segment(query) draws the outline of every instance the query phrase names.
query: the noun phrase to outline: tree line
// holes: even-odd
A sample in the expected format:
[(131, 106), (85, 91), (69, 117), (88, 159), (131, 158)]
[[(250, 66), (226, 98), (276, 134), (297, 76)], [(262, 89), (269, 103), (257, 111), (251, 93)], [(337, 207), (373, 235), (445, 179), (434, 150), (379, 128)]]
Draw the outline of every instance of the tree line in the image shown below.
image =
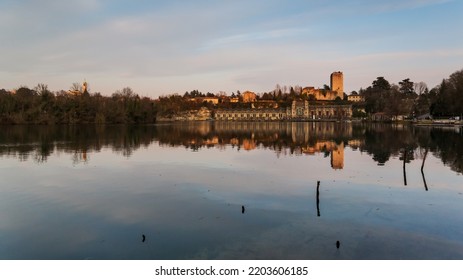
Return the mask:
[[(99, 93), (90, 94), (86, 91), (78, 94), (71, 94), (68, 92), (62, 91), (54, 93), (49, 90), (47, 85), (39, 84), (33, 89), (23, 86), (17, 89), (15, 93), (8, 92), (4, 89), (0, 90), (0, 123), (5, 124), (72, 124), (95, 123), (103, 124), (132, 123), (151, 123), (155, 122), (156, 116), (155, 101), (147, 97), (141, 97), (133, 92), (132, 88), (125, 88), (114, 93), (109, 97), (103, 96)], [(81, 90), (81, 88), (76, 88), (74, 92)]]
[[(128, 87), (118, 90), (110, 96), (103, 96), (99, 93), (90, 93), (82, 88), (79, 84), (75, 83), (69, 92), (63, 91), (52, 93), (45, 84), (38, 84), (33, 90), (23, 85), (13, 93), (0, 88), (0, 124), (68, 124), (91, 123), (109, 124), (124, 123), (152, 123), (156, 121), (156, 115), (168, 117), (185, 110), (196, 110), (202, 107), (206, 107), (212, 110), (219, 108), (252, 108), (251, 103), (231, 102), (234, 97), (242, 102), (242, 94), (238, 91), (230, 96), (226, 96), (225, 92), (214, 94), (209, 92), (205, 94), (197, 90), (186, 92), (183, 96), (176, 94), (162, 96), (155, 100), (148, 97), (141, 97)], [(354, 117), (366, 117), (380, 112), (392, 117), (404, 116), (413, 118), (427, 114), (437, 117), (463, 116), (463, 70), (455, 72), (445, 79), (438, 85), (430, 90), (424, 82), (414, 83), (408, 78), (401, 81), (397, 84), (392, 84), (383, 77), (378, 77), (365, 89), (360, 89), (358, 94), (365, 96), (365, 102), (353, 104)], [(301, 86), (282, 87), (277, 85), (274, 90), (255, 95), (258, 101), (271, 101), (282, 107), (290, 106), (292, 100), (307, 100), (317, 103), (311, 95), (303, 95)], [(200, 98), (219, 97), (219, 104), (214, 104)], [(347, 95), (344, 100), (336, 99), (334, 103), (346, 103)], [(329, 86), (325, 85), (323, 90), (329, 90)], [(271, 102), (267, 105), (274, 106)], [(266, 106), (263, 102), (260, 106)]]
[(401, 81), (397, 84), (391, 84), (383, 77), (376, 78), (368, 88), (359, 90), (359, 94), (365, 96), (365, 102), (361, 105), (367, 114), (382, 113), (391, 116), (406, 116), (412, 118), (428, 114), (434, 117), (450, 117), (463, 115), (463, 70), (459, 70), (450, 75), (448, 79), (443, 79), (441, 83), (430, 90), (424, 82), (414, 83), (407, 78)]

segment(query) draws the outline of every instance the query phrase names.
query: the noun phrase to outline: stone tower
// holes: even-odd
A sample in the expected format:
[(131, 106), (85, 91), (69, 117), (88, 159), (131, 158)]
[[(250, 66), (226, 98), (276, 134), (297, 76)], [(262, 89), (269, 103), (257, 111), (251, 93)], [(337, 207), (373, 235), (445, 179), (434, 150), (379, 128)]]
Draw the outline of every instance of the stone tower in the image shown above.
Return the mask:
[(344, 96), (343, 95), (344, 91), (343, 90), (343, 73), (339, 71), (337, 72), (333, 72), (330, 77), (330, 82), (331, 90), (336, 92), (336, 97), (340, 97), (342, 100)]
[(82, 86), (82, 92), (84, 93), (88, 93), (88, 85), (86, 81), (84, 79), (84, 82)]

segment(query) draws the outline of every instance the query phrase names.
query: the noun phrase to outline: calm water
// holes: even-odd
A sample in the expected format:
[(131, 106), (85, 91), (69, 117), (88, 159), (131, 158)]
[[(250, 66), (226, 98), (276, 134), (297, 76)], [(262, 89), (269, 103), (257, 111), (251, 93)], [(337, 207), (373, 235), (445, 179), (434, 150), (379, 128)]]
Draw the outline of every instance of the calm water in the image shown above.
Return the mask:
[[(136, 127), (117, 126), (95, 127), (46, 127), (2, 126), (0, 136), (0, 259), (463, 259), (463, 131), (459, 128), (428, 128), (387, 125), (367, 125), (344, 123), (202, 123), (170, 124)], [(338, 239), (341, 245), (338, 250), (335, 244)]]

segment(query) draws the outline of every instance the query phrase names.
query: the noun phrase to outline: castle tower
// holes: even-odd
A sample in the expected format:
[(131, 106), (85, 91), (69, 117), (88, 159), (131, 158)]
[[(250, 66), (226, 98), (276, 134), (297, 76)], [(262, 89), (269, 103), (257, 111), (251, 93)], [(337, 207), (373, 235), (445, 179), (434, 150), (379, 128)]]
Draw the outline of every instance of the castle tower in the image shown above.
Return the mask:
[(330, 84), (331, 90), (337, 92), (336, 97), (340, 97), (342, 100), (344, 96), (343, 95), (344, 91), (343, 90), (343, 73), (339, 71), (337, 72), (333, 72), (330, 77)]

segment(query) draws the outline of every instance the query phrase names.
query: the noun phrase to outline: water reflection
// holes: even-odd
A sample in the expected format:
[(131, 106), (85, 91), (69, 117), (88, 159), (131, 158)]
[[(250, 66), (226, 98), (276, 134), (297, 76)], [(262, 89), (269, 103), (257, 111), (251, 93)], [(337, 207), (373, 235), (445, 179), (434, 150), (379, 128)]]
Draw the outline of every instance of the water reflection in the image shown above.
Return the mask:
[(236, 123), (202, 122), (133, 127), (128, 126), (40, 127), (11, 126), (2, 128), (0, 136), (0, 258), (21, 259), (294, 259), (463, 259), (462, 177), (443, 166), (442, 161), (461, 174), (462, 144), (461, 130), (456, 130), (376, 124), (370, 125), (347, 123)]
[[(215, 147), (221, 149), (228, 147), (249, 151), (259, 148), (273, 150), (277, 156), (322, 154), (329, 157), (332, 169), (344, 169), (344, 151), (345, 147), (369, 154), (378, 165), (383, 165), (392, 157), (399, 157), (403, 162), (404, 185), (407, 185), (406, 164), (421, 158), (424, 166), (425, 156), (430, 152), (457, 173), (463, 173), (463, 135), (460, 128), (446, 128), (416, 127), (403, 125), (375, 124), (364, 125), (355, 123), (315, 122), (310, 123), (304, 122), (196, 122), (146, 126), (3, 126), (0, 136), (0, 156), (15, 157), (21, 161), (32, 160), (38, 163), (46, 162), (50, 154), (62, 152), (72, 154), (73, 163), (90, 162), (90, 154), (109, 147), (113, 152), (129, 158), (134, 151), (142, 147), (147, 147), (154, 142), (158, 142), (161, 146), (181, 146), (196, 151), (203, 148)], [(423, 181), (426, 189), (426, 182), (423, 172)]]

